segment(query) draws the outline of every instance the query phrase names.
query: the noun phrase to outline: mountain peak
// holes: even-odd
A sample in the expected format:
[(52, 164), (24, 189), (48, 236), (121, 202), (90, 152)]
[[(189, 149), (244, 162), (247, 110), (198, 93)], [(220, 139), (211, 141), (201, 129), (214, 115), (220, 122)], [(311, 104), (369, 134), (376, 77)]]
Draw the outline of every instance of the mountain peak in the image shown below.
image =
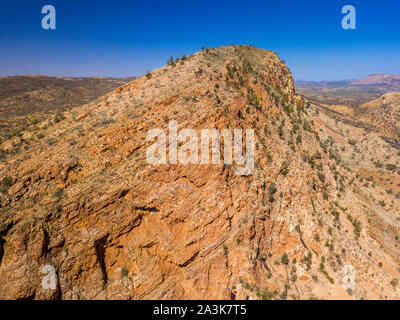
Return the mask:
[(376, 74), (372, 74), (367, 77), (360, 80), (355, 81), (351, 84), (362, 85), (371, 85), (382, 84), (386, 85), (393, 86), (400, 88), (400, 75), (395, 74), (375, 73)]

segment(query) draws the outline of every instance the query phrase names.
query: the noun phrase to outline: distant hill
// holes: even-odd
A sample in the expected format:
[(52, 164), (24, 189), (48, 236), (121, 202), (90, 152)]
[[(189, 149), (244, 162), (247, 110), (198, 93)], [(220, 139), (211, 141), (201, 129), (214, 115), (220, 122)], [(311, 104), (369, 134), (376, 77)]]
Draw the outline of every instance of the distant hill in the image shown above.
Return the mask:
[(374, 100), (362, 105), (361, 107), (356, 109), (356, 113), (355, 115), (357, 119), (371, 125), (383, 136), (392, 139), (400, 146), (400, 92), (386, 94)]
[(297, 92), (314, 102), (333, 105), (344, 105), (357, 106), (372, 100), (376, 99), (386, 93), (400, 91), (400, 75), (388, 74), (373, 74), (360, 80), (326, 81), (322, 81), (318, 82), (314, 81), (296, 81), (296, 88)]
[(40, 76), (22, 76), (0, 77), (0, 138), (9, 135), (25, 126), (33, 118), (37, 118), (52, 112), (63, 111), (79, 105), (84, 105), (128, 82), (132, 81), (136, 77), (123, 78), (119, 79), (115, 78), (100, 78), (102, 77), (91, 78), (51, 77), (38, 75)]
[(367, 77), (360, 80), (354, 81), (351, 83), (354, 85), (386, 85), (392, 87), (390, 88), (395, 88), (400, 89), (400, 75), (392, 74), (386, 74), (378, 73), (376, 74), (372, 74)]

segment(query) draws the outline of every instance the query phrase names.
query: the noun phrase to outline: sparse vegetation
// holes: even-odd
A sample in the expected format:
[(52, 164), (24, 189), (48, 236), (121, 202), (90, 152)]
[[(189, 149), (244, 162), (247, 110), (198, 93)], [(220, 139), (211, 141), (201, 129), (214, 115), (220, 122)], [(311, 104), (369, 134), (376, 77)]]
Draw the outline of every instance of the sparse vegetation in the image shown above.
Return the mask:
[(288, 265), (289, 261), (288, 257), (286, 253), (286, 252), (282, 255), (281, 260), (281, 262), (286, 265)]
[(12, 183), (12, 178), (10, 176), (6, 176), (2, 178), (1, 182), (0, 191), (4, 193), (5, 192), (11, 187)]

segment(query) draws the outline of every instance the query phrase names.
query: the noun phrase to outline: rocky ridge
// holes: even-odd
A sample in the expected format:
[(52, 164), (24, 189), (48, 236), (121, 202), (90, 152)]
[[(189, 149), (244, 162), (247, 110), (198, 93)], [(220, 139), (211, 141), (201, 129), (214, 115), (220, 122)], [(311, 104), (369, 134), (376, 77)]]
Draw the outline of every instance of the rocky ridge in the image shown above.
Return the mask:
[[(142, 77), (87, 105), (71, 109), (60, 122), (33, 124), (24, 133), (20, 153), (7, 157), (0, 165), (2, 181), (0, 204), (0, 299), (309, 299), (398, 298), (397, 281), (399, 277), (399, 201), (392, 195), (370, 190), (361, 183), (352, 156), (354, 146), (339, 134), (332, 134), (334, 120), (296, 94), (293, 79), (286, 65), (272, 52), (248, 46), (227, 46), (203, 51), (175, 61)], [(255, 129), (255, 169), (251, 176), (234, 175), (234, 165), (149, 165), (146, 161), (146, 133), (153, 128), (167, 128), (170, 120), (176, 120), (180, 128)], [(58, 273), (56, 290), (43, 289), (41, 268), (46, 265), (52, 265)], [(355, 289), (344, 289), (342, 269), (345, 265), (352, 265), (357, 273)], [(386, 206), (379, 205), (378, 201), (386, 201)]]

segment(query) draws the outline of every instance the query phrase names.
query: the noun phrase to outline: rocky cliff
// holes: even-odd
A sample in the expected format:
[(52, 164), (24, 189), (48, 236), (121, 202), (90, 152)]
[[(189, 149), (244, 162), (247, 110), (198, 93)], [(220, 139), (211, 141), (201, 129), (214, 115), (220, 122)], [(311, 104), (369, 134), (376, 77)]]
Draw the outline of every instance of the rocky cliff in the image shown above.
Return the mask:
[[(65, 119), (53, 124), (43, 123), (32, 125), (22, 134), (20, 153), (7, 157), (0, 166), (2, 183), (0, 205), (0, 299), (281, 299), (398, 297), (397, 284), (400, 251), (395, 239), (399, 232), (395, 202), (392, 209), (381, 207), (368, 198), (369, 192), (355, 178), (356, 174), (339, 155), (334, 144), (351, 148), (340, 136), (328, 139), (327, 119), (320, 119), (311, 105), (296, 95), (292, 77), (287, 67), (273, 52), (246, 46), (225, 46), (200, 52), (173, 62), (117, 89), (97, 101), (65, 113)], [(235, 175), (236, 164), (168, 164), (150, 165), (145, 158), (151, 142), (146, 139), (149, 130), (159, 128), (167, 132), (170, 121), (176, 121), (180, 129), (253, 129), (255, 133), (255, 166), (251, 175)], [(43, 286), (43, 265), (56, 269), (56, 285), (53, 290)], [(356, 271), (356, 286), (351, 288), (341, 285), (346, 264)]]

